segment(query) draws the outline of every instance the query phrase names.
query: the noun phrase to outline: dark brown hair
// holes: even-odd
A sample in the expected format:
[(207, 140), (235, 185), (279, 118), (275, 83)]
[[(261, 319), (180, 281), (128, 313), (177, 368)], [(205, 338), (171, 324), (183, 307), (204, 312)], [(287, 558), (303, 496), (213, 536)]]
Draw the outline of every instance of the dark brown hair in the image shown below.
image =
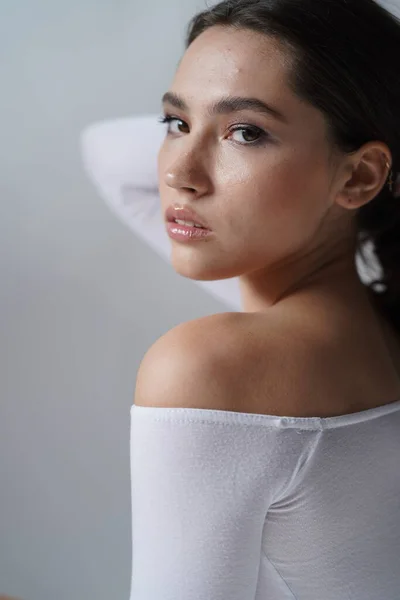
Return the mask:
[[(291, 61), (289, 85), (295, 94), (320, 110), (326, 118), (330, 139), (335, 148), (348, 153), (356, 151), (367, 142), (377, 140), (386, 143), (392, 155), (394, 177), (400, 169), (400, 20), (373, 0), (225, 0), (195, 15), (189, 23), (185, 39), (186, 49), (204, 30), (217, 25), (240, 29), (249, 29), (278, 39), (288, 51)], [(375, 198), (357, 210), (356, 219), (357, 230), (356, 251), (368, 267), (368, 259), (363, 250), (369, 243), (382, 270), (382, 276), (373, 280), (368, 286), (372, 301), (387, 320), (400, 332), (400, 197), (395, 199), (386, 184)]]

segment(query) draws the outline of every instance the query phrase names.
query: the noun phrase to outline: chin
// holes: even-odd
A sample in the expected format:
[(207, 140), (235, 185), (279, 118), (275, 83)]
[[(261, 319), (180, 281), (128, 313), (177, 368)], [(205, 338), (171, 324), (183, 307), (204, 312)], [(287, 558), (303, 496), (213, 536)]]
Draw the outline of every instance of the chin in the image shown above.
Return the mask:
[(194, 257), (177, 257), (172, 253), (171, 263), (176, 273), (186, 278), (196, 281), (214, 281), (228, 279), (236, 277), (239, 274), (226, 266), (211, 265), (209, 261), (198, 259)]

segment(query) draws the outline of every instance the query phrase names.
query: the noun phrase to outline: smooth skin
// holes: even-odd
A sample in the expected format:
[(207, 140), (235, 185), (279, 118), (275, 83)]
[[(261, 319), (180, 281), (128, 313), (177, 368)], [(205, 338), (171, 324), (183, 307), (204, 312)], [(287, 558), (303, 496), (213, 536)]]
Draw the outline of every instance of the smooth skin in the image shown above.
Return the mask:
[[(320, 111), (296, 97), (287, 84), (290, 62), (279, 42), (256, 32), (215, 26), (201, 34), (185, 52), (169, 90), (185, 100), (187, 109), (165, 102), (164, 112), (174, 117), (157, 158), (162, 213), (172, 204), (189, 205), (207, 220), (214, 234), (205, 242), (184, 244), (172, 240), (171, 265), (180, 275), (195, 280), (216, 280), (239, 276), (243, 313), (222, 313), (179, 325), (157, 340), (144, 356), (137, 375), (134, 404), (146, 406), (209, 408), (291, 416), (333, 416), (362, 410), (400, 400), (400, 340), (372, 306), (355, 267), (355, 210), (371, 201), (385, 185), (392, 159), (388, 146), (380, 141), (369, 142), (351, 156), (333, 151), (328, 141), (325, 119)], [(275, 107), (284, 117), (284, 121), (249, 109), (211, 116), (207, 110), (215, 102), (229, 95), (257, 98)]]

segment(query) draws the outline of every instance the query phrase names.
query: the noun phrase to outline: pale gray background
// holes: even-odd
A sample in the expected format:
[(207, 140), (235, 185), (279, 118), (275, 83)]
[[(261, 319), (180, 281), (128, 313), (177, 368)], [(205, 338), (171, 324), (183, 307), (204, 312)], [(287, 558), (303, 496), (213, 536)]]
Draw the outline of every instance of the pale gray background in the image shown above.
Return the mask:
[(227, 309), (189, 280), (183, 278), (115, 218), (95, 192), (82, 170), (79, 153), (79, 134), (86, 125), (99, 120), (161, 111), (161, 94), (167, 90), (184, 49), (184, 28), (191, 15), (206, 7), (206, 0), (70, 0), (0, 0), (0, 245), (0, 592), (18, 596), (25, 600), (128, 600), (131, 569), (131, 537), (129, 468), (129, 409), (133, 399), (137, 369), (145, 352), (156, 339), (179, 323)]

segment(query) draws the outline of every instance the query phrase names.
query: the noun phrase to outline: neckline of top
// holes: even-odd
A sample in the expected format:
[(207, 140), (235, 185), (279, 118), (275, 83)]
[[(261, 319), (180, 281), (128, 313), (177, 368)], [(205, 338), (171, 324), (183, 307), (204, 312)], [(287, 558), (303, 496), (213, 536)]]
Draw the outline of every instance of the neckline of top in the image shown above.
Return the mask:
[(178, 418), (182, 421), (198, 421), (228, 423), (233, 423), (265, 425), (301, 429), (328, 429), (368, 421), (400, 410), (400, 399), (390, 403), (352, 413), (330, 417), (294, 417), (240, 412), (211, 409), (180, 407), (159, 407), (131, 405), (131, 415), (135, 414), (151, 417), (155, 420), (174, 420)]

